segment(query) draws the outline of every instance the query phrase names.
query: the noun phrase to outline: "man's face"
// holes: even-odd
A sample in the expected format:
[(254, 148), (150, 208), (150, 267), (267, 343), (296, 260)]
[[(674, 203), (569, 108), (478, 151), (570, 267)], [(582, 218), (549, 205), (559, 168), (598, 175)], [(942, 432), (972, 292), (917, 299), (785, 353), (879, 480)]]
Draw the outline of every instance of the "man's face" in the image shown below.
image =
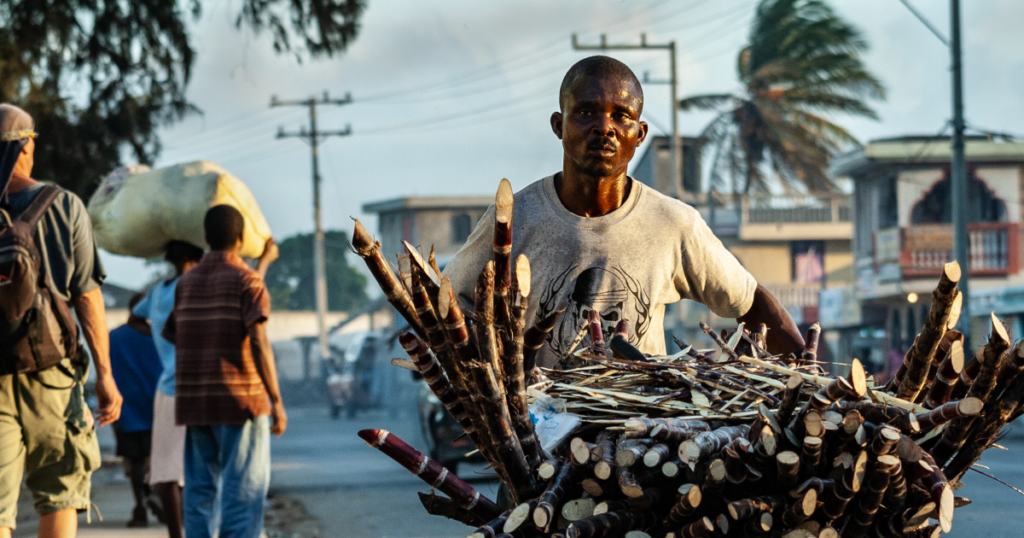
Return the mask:
[(648, 128), (647, 124), (639, 120), (642, 106), (637, 89), (632, 81), (609, 80), (592, 77), (583, 77), (576, 80), (570, 95), (566, 96), (564, 110), (553, 114), (551, 119), (553, 131), (562, 141), (564, 155), (578, 170), (592, 176), (606, 177), (624, 173), (638, 146), (646, 136)]
[(13, 171), (13, 175), (21, 177), (31, 177), (31, 173), (34, 166), (34, 150), (35, 144), (33, 139), (29, 139), (28, 143), (23, 147), (21, 153)]

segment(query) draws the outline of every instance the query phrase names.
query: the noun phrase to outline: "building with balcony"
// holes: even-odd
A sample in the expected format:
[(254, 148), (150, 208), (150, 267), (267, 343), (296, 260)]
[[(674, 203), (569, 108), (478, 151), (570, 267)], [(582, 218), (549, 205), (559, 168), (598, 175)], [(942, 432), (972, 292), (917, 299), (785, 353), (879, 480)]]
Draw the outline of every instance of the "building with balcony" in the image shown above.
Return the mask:
[[(853, 229), (853, 198), (847, 194), (821, 195), (750, 195), (736, 198), (715, 193), (713, 206), (708, 205), (708, 195), (703, 191), (698, 147), (695, 139), (682, 138), (682, 200), (697, 208), (716, 235), (758, 281), (773, 294), (804, 329), (819, 319), (819, 296), (823, 289), (847, 287), (853, 279), (851, 244)], [(669, 175), (671, 170), (669, 137), (651, 137), (645, 151), (637, 160), (631, 174), (637, 180), (675, 198), (676, 189)], [(689, 300), (666, 309), (666, 335), (672, 334), (688, 342), (705, 339), (698, 326), (700, 320), (715, 326), (719, 320), (705, 307)], [(731, 320), (719, 324), (724, 328), (732, 324)]]
[[(883, 357), (901, 355), (913, 341), (930, 306), (930, 298), (943, 264), (952, 259), (953, 233), (951, 222), (950, 176), (951, 146), (949, 137), (906, 137), (872, 141), (862, 148), (835, 158), (832, 173), (854, 181), (854, 282), (848, 289), (832, 291), (821, 300), (829, 305), (823, 316), (823, 326), (842, 335), (838, 344), (848, 348), (843, 351), (880, 363)], [(1021, 214), (1024, 197), (1024, 143), (995, 141), (982, 137), (968, 137), (967, 144), (969, 261), (960, 265), (970, 270), (970, 306), (974, 347), (980, 345), (989, 328), (986, 320), (990, 311), (1011, 319), (1008, 327), (1015, 337), (1021, 336), (1020, 317), (1024, 304), (1015, 297), (1024, 297), (1024, 276), (1021, 272)]]

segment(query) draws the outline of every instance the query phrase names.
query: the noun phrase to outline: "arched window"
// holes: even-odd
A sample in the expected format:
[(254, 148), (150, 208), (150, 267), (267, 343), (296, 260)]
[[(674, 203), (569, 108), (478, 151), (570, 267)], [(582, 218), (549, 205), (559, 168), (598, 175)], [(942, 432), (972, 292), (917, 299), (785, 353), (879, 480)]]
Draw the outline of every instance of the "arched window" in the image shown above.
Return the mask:
[[(952, 212), (950, 198), (950, 181), (948, 177), (935, 184), (913, 208), (911, 218), (912, 224), (927, 224), (950, 223), (952, 219)], [(967, 209), (969, 222), (1006, 222), (1006, 207), (1004, 202), (994, 196), (984, 183), (976, 179), (973, 175), (968, 175)]]
[(453, 216), (451, 221), (452, 233), (452, 240), (453, 244), (462, 244), (468, 239), (472, 231), (472, 221), (470, 216), (464, 212)]

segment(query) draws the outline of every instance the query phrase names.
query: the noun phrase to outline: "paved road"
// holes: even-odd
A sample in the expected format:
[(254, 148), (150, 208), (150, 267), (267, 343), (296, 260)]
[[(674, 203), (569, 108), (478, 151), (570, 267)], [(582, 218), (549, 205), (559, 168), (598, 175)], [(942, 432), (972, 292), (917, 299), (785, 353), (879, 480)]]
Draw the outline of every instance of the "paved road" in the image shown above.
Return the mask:
[[(971, 499), (974, 503), (955, 512), (953, 532), (946, 536), (954, 538), (985, 538), (1024, 537), (1024, 496), (986, 477), (974, 472), (968, 472), (963, 481), (965, 485), (957, 494)], [(990, 468), (984, 471), (1024, 491), (1024, 424), (1018, 423), (1001, 444), (1007, 447), (1007, 451), (989, 449), (978, 462)]]
[[(424, 484), (386, 457), (365, 445), (356, 435), (357, 430), (371, 427), (388, 429), (408, 442), (422, 449), (422, 440), (415, 417), (392, 418), (383, 414), (371, 415), (350, 421), (331, 421), (324, 409), (291, 409), (288, 433), (272, 445), (274, 466), (272, 489), (287, 493), (300, 501), (320, 522), (326, 537), (377, 538), (436, 538), (465, 536), (470, 529), (459, 523), (426, 515), (418, 501), (416, 491), (429, 491)], [(966, 485), (958, 494), (972, 499), (974, 504), (956, 511), (953, 538), (1024, 537), (1024, 496), (972, 471), (965, 480)], [(982, 461), (997, 477), (1024, 489), (1024, 428), (1017, 426), (1018, 431), (1003, 441), (1010, 451), (989, 450)], [(486, 495), (494, 497), (494, 482), (477, 480), (473, 484)], [(482, 468), (459, 470), (463, 478), (473, 478)]]
[[(426, 515), (415, 492), (429, 491), (429, 487), (390, 459), (365, 444), (355, 433), (364, 428), (385, 428), (417, 448), (424, 449), (416, 416), (394, 418), (382, 413), (368, 414), (354, 420), (330, 420), (326, 409), (300, 408), (289, 410), (289, 424), (286, 434), (272, 443), (272, 490), (285, 493), (300, 501), (320, 523), (325, 532), (324, 538), (435, 538), (464, 537), (471, 529), (460, 523)], [(484, 494), (493, 498), (497, 483), (477, 478), (484, 473), (480, 467), (470, 467), (459, 471), (461, 478), (468, 479)]]

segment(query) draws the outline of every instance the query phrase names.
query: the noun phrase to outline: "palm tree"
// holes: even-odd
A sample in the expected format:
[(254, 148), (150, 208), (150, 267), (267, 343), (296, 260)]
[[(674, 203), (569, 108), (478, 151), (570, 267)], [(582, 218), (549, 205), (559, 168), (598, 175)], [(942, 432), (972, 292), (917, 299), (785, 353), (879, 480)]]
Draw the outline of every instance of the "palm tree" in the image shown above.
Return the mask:
[(737, 68), (743, 91), (738, 94), (714, 94), (691, 96), (680, 101), (681, 110), (714, 110), (720, 112), (701, 133), (702, 150), (713, 151), (710, 179), (716, 190), (726, 187), (723, 172), (731, 175), (733, 193), (769, 192), (765, 169), (773, 170), (785, 189), (807, 190), (821, 193), (835, 190), (835, 186), (825, 173), (832, 154), (858, 141), (849, 132), (828, 119), (832, 114), (841, 113), (878, 119), (876, 113), (864, 103), (865, 98), (883, 99), (885, 91), (881, 83), (864, 68), (859, 56), (868, 46), (856, 29), (842, 20), (821, 0), (762, 0), (758, 5), (748, 44), (739, 52)]

